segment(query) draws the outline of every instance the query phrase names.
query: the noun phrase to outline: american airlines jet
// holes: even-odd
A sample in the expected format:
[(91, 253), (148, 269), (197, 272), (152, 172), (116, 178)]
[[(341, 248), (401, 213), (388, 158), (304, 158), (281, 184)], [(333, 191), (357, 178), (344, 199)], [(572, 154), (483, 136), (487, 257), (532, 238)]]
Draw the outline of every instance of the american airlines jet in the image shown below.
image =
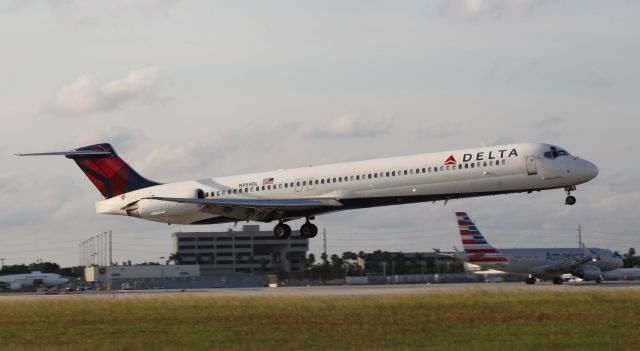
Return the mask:
[(565, 204), (572, 205), (577, 201), (570, 193), (576, 186), (595, 178), (599, 171), (594, 164), (570, 154), (560, 147), (537, 143), (524, 143), (462, 150), (279, 170), (164, 184), (146, 179), (123, 161), (110, 144), (97, 144), (69, 151), (25, 154), (19, 156), (46, 155), (62, 155), (75, 161), (106, 200), (96, 202), (96, 213), (128, 216), (170, 224), (211, 224), (243, 221), (278, 222), (273, 231), (276, 238), (288, 238), (292, 229), (286, 222), (297, 219), (307, 219), (300, 229), (301, 236), (308, 238), (316, 236), (318, 229), (312, 222), (317, 215), (344, 210), (432, 201), (446, 201), (462, 198), (564, 188), (567, 194)]
[(537, 278), (548, 280), (552, 280), (554, 284), (562, 284), (561, 274), (569, 273), (585, 280), (593, 280), (600, 284), (603, 279), (603, 272), (615, 270), (623, 266), (622, 259), (614, 256), (610, 250), (595, 248), (534, 248), (512, 249), (497, 249), (490, 245), (473, 222), (465, 212), (456, 212), (457, 219), (464, 250), (464, 253), (455, 253), (456, 257), (480, 266), (506, 272), (528, 274), (526, 284), (534, 284)]

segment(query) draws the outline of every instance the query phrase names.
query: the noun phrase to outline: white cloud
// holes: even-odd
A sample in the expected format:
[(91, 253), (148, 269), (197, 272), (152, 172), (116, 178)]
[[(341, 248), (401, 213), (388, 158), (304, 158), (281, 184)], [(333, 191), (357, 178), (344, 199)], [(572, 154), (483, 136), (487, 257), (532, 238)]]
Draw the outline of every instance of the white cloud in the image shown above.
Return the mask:
[(101, 86), (98, 85), (94, 77), (90, 75), (83, 75), (71, 83), (62, 87), (55, 97), (53, 105), (53, 111), (61, 113), (71, 113), (82, 114), (95, 112), (112, 110), (130, 101), (145, 101), (145, 99), (153, 98), (155, 90), (159, 82), (159, 76), (157, 67), (152, 66), (129, 72), (126, 77), (111, 81)]
[(321, 138), (352, 138), (375, 137), (388, 134), (391, 128), (391, 122), (367, 119), (356, 115), (344, 115), (334, 119), (324, 122), (323, 124), (311, 129), (307, 134), (314, 137)]
[(537, 0), (447, 0), (442, 2), (440, 9), (442, 14), (453, 17), (474, 18), (486, 17), (499, 18), (508, 14), (520, 14), (525, 13), (533, 9), (541, 1)]

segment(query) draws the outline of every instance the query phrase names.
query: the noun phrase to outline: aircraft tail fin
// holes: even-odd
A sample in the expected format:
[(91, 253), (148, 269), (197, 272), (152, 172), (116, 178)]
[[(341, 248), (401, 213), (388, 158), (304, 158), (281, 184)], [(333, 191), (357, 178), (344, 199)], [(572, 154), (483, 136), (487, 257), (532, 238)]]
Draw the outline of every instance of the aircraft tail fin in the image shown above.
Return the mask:
[(501, 252), (488, 243), (488, 242), (477, 228), (475, 224), (465, 212), (456, 212), (456, 216), (458, 224), (464, 251), (468, 256), (468, 262), (506, 262), (507, 260), (501, 253)]
[(67, 158), (74, 160), (89, 179), (101, 193), (107, 199), (132, 191), (160, 184), (156, 182), (144, 178), (118, 156), (112, 146), (107, 143), (102, 143), (83, 147), (69, 151), (22, 154), (18, 154), (18, 156), (34, 156), (61, 155)]

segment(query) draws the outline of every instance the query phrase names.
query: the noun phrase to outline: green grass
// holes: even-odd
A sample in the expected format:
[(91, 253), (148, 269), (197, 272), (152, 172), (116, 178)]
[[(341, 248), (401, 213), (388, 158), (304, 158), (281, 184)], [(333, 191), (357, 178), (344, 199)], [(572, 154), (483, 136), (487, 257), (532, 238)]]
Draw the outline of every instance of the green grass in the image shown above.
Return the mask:
[(374, 297), (252, 297), (180, 296), (116, 299), (75, 299), (0, 301), (0, 349), (13, 350), (126, 350), (137, 349), (162, 350), (423, 350), (638, 350), (640, 343), (640, 294), (630, 291), (613, 292), (552, 293), (540, 292), (486, 292)]

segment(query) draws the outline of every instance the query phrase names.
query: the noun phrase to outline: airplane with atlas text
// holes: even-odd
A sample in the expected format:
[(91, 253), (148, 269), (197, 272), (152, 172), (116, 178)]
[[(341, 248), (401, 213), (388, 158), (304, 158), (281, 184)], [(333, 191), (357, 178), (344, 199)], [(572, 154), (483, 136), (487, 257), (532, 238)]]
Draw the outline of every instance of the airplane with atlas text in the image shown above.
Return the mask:
[(96, 212), (100, 214), (122, 215), (170, 224), (212, 224), (243, 221), (277, 222), (273, 230), (275, 238), (288, 238), (292, 229), (286, 222), (298, 219), (306, 219), (300, 230), (302, 237), (313, 238), (319, 230), (311, 221), (318, 215), (345, 210), (423, 202), (447, 201), (462, 198), (557, 189), (564, 189), (567, 194), (565, 204), (572, 205), (577, 201), (570, 193), (579, 185), (597, 177), (598, 169), (593, 163), (572, 155), (560, 147), (539, 143), (524, 143), (442, 152), (304, 167), (164, 184), (144, 178), (120, 158), (110, 144), (102, 143), (68, 151), (22, 154), (18, 156), (61, 155), (73, 160), (102, 194), (105, 199), (96, 203)]

